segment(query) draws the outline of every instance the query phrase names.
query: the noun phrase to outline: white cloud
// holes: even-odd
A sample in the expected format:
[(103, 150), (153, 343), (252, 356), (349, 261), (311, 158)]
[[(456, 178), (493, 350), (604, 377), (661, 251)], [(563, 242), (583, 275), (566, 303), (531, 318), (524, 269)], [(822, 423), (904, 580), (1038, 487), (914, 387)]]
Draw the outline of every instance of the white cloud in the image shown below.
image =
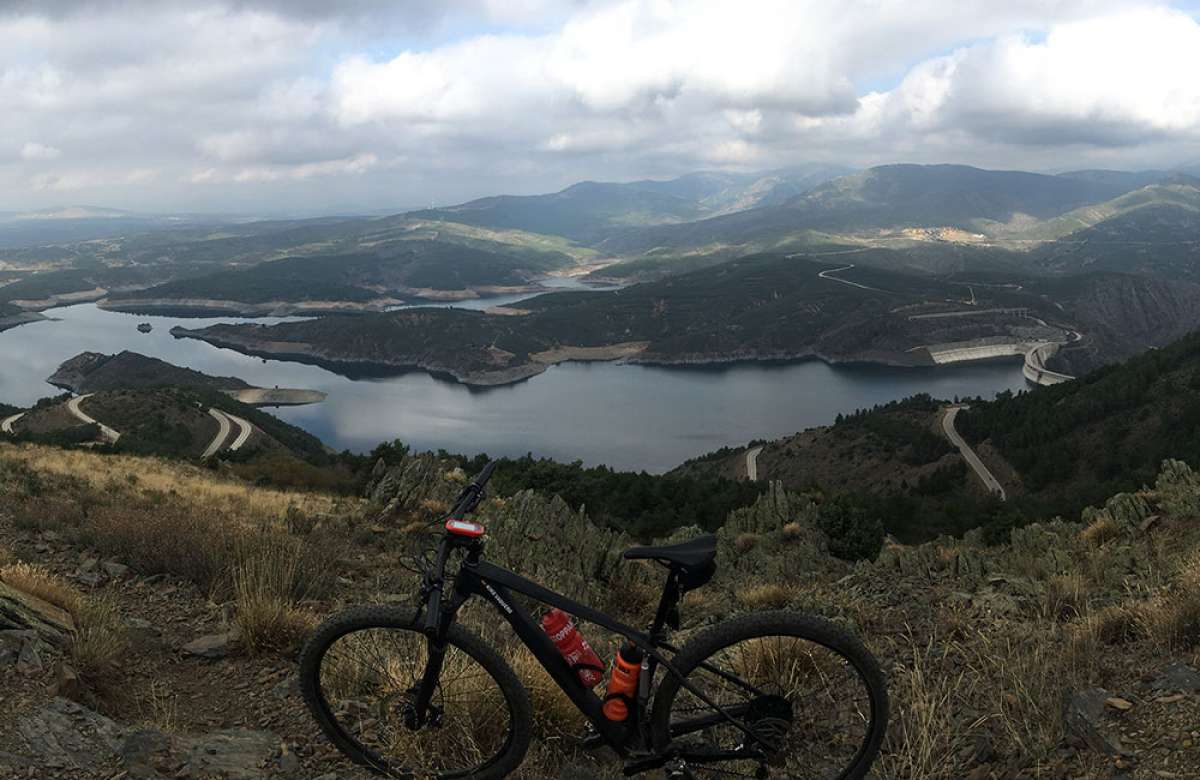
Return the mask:
[(23, 144), (20, 151), (20, 157), (24, 160), (52, 160), (61, 157), (61, 150), (57, 148), (32, 141), (28, 141)]
[(334, 210), (349, 202), (365, 206), (453, 201), (495, 190), (535, 192), (580, 179), (670, 175), (705, 166), (772, 167), (807, 160), (868, 164), (893, 161), (949, 161), (1025, 168), (1164, 165), (1200, 158), (1200, 27), (1182, 10), (1122, 0), (852, 0), (835, 4), (819, 0), (456, 0), (437, 6), (413, 1), (388, 6), (357, 0), (335, 5), (307, 0), (183, 0), (26, 3), (6, 12), (0, 0), (0, 145), (0, 209), (71, 188), (95, 202), (135, 208), (254, 208), (264, 203)]

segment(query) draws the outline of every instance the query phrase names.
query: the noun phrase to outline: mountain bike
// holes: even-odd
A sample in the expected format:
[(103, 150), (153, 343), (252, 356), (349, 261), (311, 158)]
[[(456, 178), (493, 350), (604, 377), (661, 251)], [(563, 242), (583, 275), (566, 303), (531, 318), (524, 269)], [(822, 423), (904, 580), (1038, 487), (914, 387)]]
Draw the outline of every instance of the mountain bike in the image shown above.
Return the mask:
[[(661, 769), (671, 778), (720, 777), (863, 778), (877, 756), (887, 725), (888, 701), (884, 677), (875, 659), (853, 635), (825, 619), (784, 611), (754, 612), (712, 625), (678, 648), (666, 640), (679, 625), (682, 594), (706, 584), (716, 571), (716, 537), (708, 535), (675, 545), (633, 547), (623, 557), (656, 561), (667, 569), (665, 585), (651, 627), (644, 632), (484, 560), (484, 526), (465, 517), (479, 504), (496, 463), (492, 462), (463, 490), (421, 566), (422, 581), (416, 608), (381, 606), (352, 608), (329, 618), (308, 641), (300, 657), (300, 685), (304, 699), (326, 737), (353, 761), (389, 777), (502, 778), (519, 768), (532, 737), (533, 710), (529, 693), (501, 653), (456, 620), (460, 610), (473, 597), (488, 602), (591, 726), (581, 738), (583, 749), (607, 745), (621, 758), (626, 776)], [(605, 718), (602, 698), (584, 683), (528, 609), (514, 596), (552, 607), (625, 638), (643, 657), (635, 698), (622, 722)]]

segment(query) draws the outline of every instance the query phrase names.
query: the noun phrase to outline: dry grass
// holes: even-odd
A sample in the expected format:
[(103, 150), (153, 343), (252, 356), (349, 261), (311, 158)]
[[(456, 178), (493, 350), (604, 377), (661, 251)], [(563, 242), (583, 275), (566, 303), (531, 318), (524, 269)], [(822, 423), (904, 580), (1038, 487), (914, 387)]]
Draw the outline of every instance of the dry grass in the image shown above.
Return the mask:
[(71, 657), (76, 670), (82, 680), (93, 685), (105, 682), (115, 670), (118, 661), (127, 646), (124, 626), (115, 600), (108, 596), (83, 598), (74, 614), (76, 631), (71, 644)]
[(1085, 612), (1089, 591), (1088, 580), (1079, 573), (1053, 576), (1047, 583), (1044, 611), (1046, 618), (1057, 621), (1064, 621), (1076, 618)]
[(1107, 645), (1118, 644), (1138, 638), (1140, 631), (1138, 610), (1122, 603), (1109, 605), (1097, 610), (1089, 610), (1081, 619), (1069, 626), (1068, 636), (1072, 642), (1095, 645)]
[(507, 656), (507, 661), (529, 692), (533, 710), (536, 733), (545, 737), (579, 737), (585, 726), (585, 719), (536, 659), (522, 646), (516, 646)]
[(1111, 540), (1120, 536), (1122, 532), (1120, 527), (1110, 518), (1106, 516), (1100, 516), (1080, 532), (1080, 537), (1091, 546), (1098, 547)]
[(114, 600), (106, 596), (86, 596), (63, 579), (40, 566), (24, 563), (13, 563), (0, 568), (0, 579), (6, 584), (64, 610), (71, 616), (74, 626), (69, 650), (72, 663), (79, 676), (87, 683), (96, 684), (109, 677), (126, 646), (124, 628)]
[(797, 593), (793, 588), (777, 584), (760, 584), (739, 590), (736, 595), (738, 601), (751, 610), (776, 609), (781, 609), (787, 606)]
[(791, 522), (786, 524), (782, 527), (781, 534), (783, 540), (790, 542), (799, 541), (806, 537), (806, 533), (803, 526), (797, 522)]
[(240, 631), (240, 643), (251, 653), (293, 650), (316, 626), (319, 620), (312, 612), (298, 606), (298, 601), (308, 596), (314, 585), (313, 573), (306, 570), (312, 557), (304, 543), (281, 532), (242, 537), (235, 543), (234, 586), (236, 605), (235, 621)]
[(990, 718), (993, 724), (998, 724), (1019, 755), (1034, 757), (1049, 756), (1062, 738), (1061, 709), (1064, 693), (1075, 688), (1078, 681), (1087, 675), (1087, 670), (1076, 665), (1080, 661), (1092, 664), (1095, 656), (1084, 658), (1062, 652), (1054, 632), (1048, 632), (1020, 639), (1005, 630), (993, 630), (979, 634), (975, 640), (964, 646), (973, 675), (980, 685), (1003, 693), (991, 700), (996, 710)]
[(737, 552), (744, 554), (753, 549), (758, 543), (760, 539), (759, 534), (749, 533), (742, 533), (737, 536), (734, 541), (734, 546)]
[(142, 722), (146, 725), (167, 733), (174, 733), (180, 731), (180, 722), (178, 700), (178, 695), (171, 692), (169, 686), (161, 680), (155, 680), (150, 685), (144, 696), (139, 699), (139, 706), (143, 709)]
[(82, 594), (62, 578), (48, 571), (43, 567), (25, 563), (13, 563), (0, 568), (0, 580), (8, 585), (71, 613), (73, 617), (81, 608), (84, 598)]
[(96, 454), (84, 451), (22, 445), (4, 447), (2, 453), (5, 460), (19, 464), (39, 474), (76, 478), (91, 488), (107, 491), (115, 484), (123, 484), (143, 494), (165, 494), (212, 511), (275, 519), (283, 517), (290, 507), (307, 514), (329, 513), (336, 509), (340, 500), (328, 495), (305, 492), (293, 492), (253, 486), (241, 481), (221, 478), (212, 472), (192, 465), (153, 458)]
[(896, 669), (890, 679), (894, 704), (892, 725), (889, 731), (887, 748), (879, 761), (884, 776), (912, 780), (956, 780), (963, 775), (958, 769), (955, 750), (960, 740), (966, 737), (955, 717), (956, 700), (970, 684), (963, 670), (952, 676), (939, 673), (933, 669), (935, 646), (933, 638), (924, 646), (912, 645), (912, 662)]

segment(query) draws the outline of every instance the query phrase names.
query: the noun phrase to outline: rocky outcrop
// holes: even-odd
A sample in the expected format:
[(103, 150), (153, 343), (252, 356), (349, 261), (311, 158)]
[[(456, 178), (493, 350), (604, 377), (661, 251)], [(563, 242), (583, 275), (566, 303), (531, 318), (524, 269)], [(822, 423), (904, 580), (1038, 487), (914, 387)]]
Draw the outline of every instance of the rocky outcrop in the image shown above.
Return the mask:
[(1200, 517), (1200, 477), (1184, 462), (1170, 459), (1163, 462), (1160, 473), (1155, 484), (1155, 490), (1162, 509), (1171, 516), (1180, 517)]
[(367, 499), (377, 507), (381, 518), (392, 517), (398, 513), (415, 511), (421, 507), (422, 502), (433, 501), (449, 505), (465, 484), (466, 476), (460, 470), (456, 471), (445, 462), (428, 453), (404, 458), (400, 463), (389, 467), (381, 460), (376, 465), (375, 478), (366, 489)]
[[(249, 780), (267, 775), (285, 757), (279, 753), (280, 739), (270, 732), (246, 729), (228, 729), (200, 735), (169, 734), (156, 729), (137, 729), (124, 726), (92, 710), (64, 698), (55, 698), (40, 708), (18, 719), (16, 727), (27, 748), (27, 756), (0, 753), (0, 769), (23, 774), (29, 770), (57, 770), (63, 776), (80, 776), (74, 773), (88, 772), (87, 776), (125, 776), (147, 780), (174, 778), (197, 780), (218, 777), (234, 780)], [(101, 768), (116, 770), (102, 775)]]
[(31, 631), (43, 640), (56, 645), (63, 645), (74, 630), (74, 624), (69, 613), (36, 597), (0, 582), (0, 631)]

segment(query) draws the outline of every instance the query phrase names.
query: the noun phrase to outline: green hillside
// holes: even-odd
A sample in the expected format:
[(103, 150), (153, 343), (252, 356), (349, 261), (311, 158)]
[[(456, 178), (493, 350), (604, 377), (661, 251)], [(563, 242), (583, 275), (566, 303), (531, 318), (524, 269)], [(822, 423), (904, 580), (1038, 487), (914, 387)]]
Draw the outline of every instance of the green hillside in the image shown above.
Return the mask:
[(1152, 481), (1162, 461), (1169, 457), (1200, 464), (1200, 334), (1194, 334), (1161, 349), (1148, 351), (1120, 365), (1110, 366), (1071, 382), (974, 406), (959, 416), (958, 428), (972, 443), (988, 442), (1018, 471), (1025, 490), (1033, 497), (1036, 511), (1071, 515), (1115, 492), (1135, 490)]
[(694, 224), (648, 228), (612, 238), (601, 247), (619, 254), (638, 254), (652, 250), (736, 246), (745, 249), (764, 249), (804, 245), (810, 231), (858, 233), (908, 227), (952, 227), (975, 232), (995, 223), (1008, 223), (1019, 215), (1036, 220), (1048, 219), (1085, 205), (1107, 201), (1131, 189), (1141, 181), (1118, 177), (1082, 178), (1051, 176), (1015, 171), (991, 171), (959, 165), (886, 165), (834, 179), (778, 206), (771, 206), (704, 220)]

